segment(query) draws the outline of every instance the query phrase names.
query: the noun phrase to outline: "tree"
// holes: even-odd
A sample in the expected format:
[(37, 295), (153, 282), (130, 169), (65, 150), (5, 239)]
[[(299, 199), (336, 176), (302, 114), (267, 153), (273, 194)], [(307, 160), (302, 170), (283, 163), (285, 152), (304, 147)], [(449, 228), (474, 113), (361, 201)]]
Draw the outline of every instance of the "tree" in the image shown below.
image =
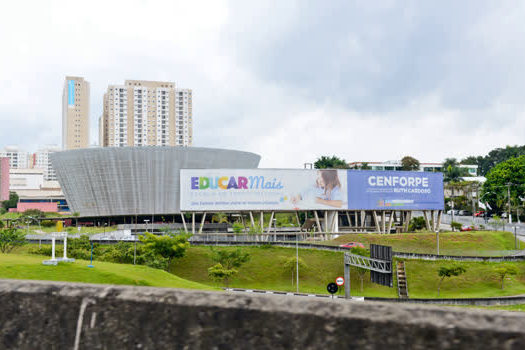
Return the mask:
[[(361, 292), (363, 292), (364, 282), (364, 277), (365, 277), (368, 270), (360, 267), (355, 267), (356, 270), (361, 283), (360, 288), (361, 286)], [(351, 253), (362, 256), (366, 257), (370, 257), (370, 252), (364, 248), (356, 247), (351, 250)]]
[(208, 269), (208, 277), (217, 282), (224, 282), (228, 289), (230, 278), (235, 275), (238, 271), (234, 269), (228, 269), (222, 266), (223, 265), (219, 263), (209, 268)]
[(336, 169), (334, 168), (344, 169), (348, 169), (349, 167), (346, 161), (337, 157), (335, 155), (331, 157), (326, 156), (322, 156), (318, 159), (315, 161), (314, 166), (316, 169), (322, 169), (329, 168)]
[(282, 265), (284, 270), (289, 273), (291, 273), (292, 287), (294, 284), (295, 278), (295, 274), (297, 270), (297, 262), (300, 270), (308, 268), (305, 262), (300, 258), (297, 260), (295, 256), (291, 257), (287, 258), (283, 261)]
[(212, 260), (217, 263), (224, 267), (225, 269), (230, 270), (234, 268), (238, 268), (248, 261), (249, 261), (250, 257), (250, 253), (245, 253), (242, 249), (238, 248), (235, 250), (226, 250), (224, 249), (218, 250), (213, 247), (211, 247), (212, 256)]
[(449, 277), (458, 276), (466, 272), (466, 268), (464, 266), (460, 265), (454, 265), (452, 266), (443, 266), (438, 269), (438, 275), (440, 279), (438, 286), (438, 297), (440, 294), (440, 288), (443, 281), (446, 277)]
[(501, 280), (501, 288), (503, 291), (504, 287), (504, 281), (506, 276), (509, 275), (515, 275), (519, 272), (518, 271), (517, 267), (513, 265), (505, 265), (494, 268), (494, 271), (499, 277)]
[(145, 235), (138, 236), (140, 240), (144, 245), (144, 250), (151, 252), (154, 256), (157, 255), (167, 260), (166, 271), (169, 267), (173, 258), (179, 258), (183, 257), (189, 245), (187, 238), (189, 237), (183, 234), (181, 235), (176, 235), (172, 234), (159, 236), (146, 232)]
[(26, 244), (25, 234), (21, 231), (15, 228), (4, 228), (0, 230), (0, 253), (8, 253), (12, 251), (16, 247), (21, 246)]
[(9, 199), (2, 202), (2, 207), (7, 211), (11, 208), (16, 208), (18, 203), (19, 197), (16, 192), (10, 192), (9, 195)]
[(486, 176), (487, 181), (483, 184), (482, 193), (483, 202), (488, 202), (493, 211), (500, 212), (506, 209), (508, 201), (508, 190), (510, 187), (510, 199), (514, 202), (520, 202), (520, 198), (525, 198), (525, 186), (521, 186), (525, 181), (525, 154), (516, 158), (512, 158), (496, 165), (496, 166), (492, 168)]
[(402, 170), (410, 171), (414, 171), (419, 169), (420, 165), (420, 162), (416, 159), (410, 156), (406, 156), (402, 158), (401, 161)]

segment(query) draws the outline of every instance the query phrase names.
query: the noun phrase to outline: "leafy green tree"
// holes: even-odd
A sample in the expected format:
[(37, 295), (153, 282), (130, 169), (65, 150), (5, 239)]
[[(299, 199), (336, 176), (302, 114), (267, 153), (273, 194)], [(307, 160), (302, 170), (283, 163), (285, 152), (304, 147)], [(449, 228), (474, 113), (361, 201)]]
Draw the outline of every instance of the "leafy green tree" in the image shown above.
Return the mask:
[(140, 240), (144, 245), (144, 250), (151, 252), (155, 256), (159, 256), (167, 260), (167, 264), (166, 269), (168, 269), (173, 259), (183, 257), (186, 251), (189, 247), (188, 236), (183, 234), (177, 235), (172, 234), (168, 235), (157, 236), (146, 231), (145, 235), (138, 236)]
[[(364, 284), (364, 279), (365, 277), (368, 272), (368, 270), (360, 267), (355, 267), (355, 271), (356, 270), (361, 283), (360, 284), (360, 288), (361, 292), (363, 292)], [(352, 249), (351, 248), (351, 253), (362, 256), (366, 257), (370, 257), (370, 253), (367, 249), (363, 248), (357, 247)]]
[(445, 278), (449, 277), (458, 276), (466, 272), (466, 268), (464, 266), (460, 265), (454, 265), (452, 266), (443, 266), (438, 269), (438, 275), (440, 278), (438, 286), (438, 296), (440, 295), (440, 291), (441, 285)]
[(510, 184), (510, 195), (511, 201), (520, 202), (520, 198), (525, 197), (525, 186), (522, 185), (525, 183), (525, 154), (516, 158), (512, 158), (496, 165), (496, 166), (492, 168), (486, 176), (487, 181), (483, 184), (482, 193), (483, 202), (488, 202), (493, 211), (500, 212), (506, 210), (508, 196), (507, 191), (507, 184)]
[(228, 223), (228, 216), (224, 213), (216, 213), (216, 214), (212, 216), (212, 223)]
[(4, 228), (0, 230), (0, 253), (8, 253), (12, 251), (16, 247), (24, 245), (27, 243), (25, 239), (25, 234), (21, 231), (15, 228)]
[(11, 208), (16, 208), (19, 200), (19, 197), (16, 192), (10, 192), (9, 195), (9, 199), (2, 202), (2, 207), (7, 211)]
[(348, 169), (349, 167), (347, 163), (344, 159), (339, 158), (334, 155), (334, 156), (330, 157), (326, 156), (322, 156), (318, 159), (315, 161), (314, 166), (316, 169), (321, 169), (330, 168), (334, 169), (338, 168), (343, 169)]
[(208, 269), (208, 277), (217, 282), (221, 282), (225, 283), (227, 289), (229, 287), (229, 283), (231, 278), (236, 274), (239, 272), (235, 269), (228, 269), (222, 266), (222, 264), (218, 263), (217, 264), (209, 268)]
[(411, 219), (409, 223), (408, 230), (410, 232), (414, 232), (420, 230), (422, 230), (426, 228), (426, 222), (423, 216), (418, 216), (420, 217), (415, 217)]
[(219, 264), (228, 270), (241, 267), (242, 265), (250, 260), (250, 254), (243, 251), (242, 249), (238, 248), (234, 250), (222, 249), (218, 249), (211, 247), (210, 249), (212, 254), (211, 257), (214, 262)]
[(416, 159), (410, 156), (406, 156), (402, 158), (401, 161), (402, 170), (409, 171), (411, 171), (418, 170), (420, 166), (420, 162)]
[(295, 274), (297, 270), (297, 262), (300, 270), (307, 269), (308, 267), (304, 261), (304, 260), (300, 258), (297, 261), (296, 256), (291, 256), (293, 257), (286, 258), (282, 263), (283, 268), (286, 272), (291, 273), (292, 287), (294, 284), (295, 278)]
[(503, 291), (504, 287), (504, 281), (506, 276), (510, 275), (514, 275), (518, 274), (519, 271), (517, 267), (513, 265), (501, 265), (503, 266), (496, 267), (493, 271), (497, 274), (501, 281), (501, 288)]
[(372, 169), (367, 162), (363, 162), (361, 166), (358, 168), (361, 170), (370, 170)]

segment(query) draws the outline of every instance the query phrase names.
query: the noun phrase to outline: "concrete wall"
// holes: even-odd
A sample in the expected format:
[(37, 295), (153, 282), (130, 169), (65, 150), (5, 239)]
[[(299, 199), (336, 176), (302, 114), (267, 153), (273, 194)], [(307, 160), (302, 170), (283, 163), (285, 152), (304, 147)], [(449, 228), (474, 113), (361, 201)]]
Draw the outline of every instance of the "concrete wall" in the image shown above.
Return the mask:
[(364, 349), (525, 349), (525, 314), (410, 305), (350, 302), (342, 300), (315, 300), (304, 297), (279, 297), (141, 287), (123, 287), (9, 280), (0, 280), (0, 348), (35, 349), (165, 349), (339, 349), (343, 348)]

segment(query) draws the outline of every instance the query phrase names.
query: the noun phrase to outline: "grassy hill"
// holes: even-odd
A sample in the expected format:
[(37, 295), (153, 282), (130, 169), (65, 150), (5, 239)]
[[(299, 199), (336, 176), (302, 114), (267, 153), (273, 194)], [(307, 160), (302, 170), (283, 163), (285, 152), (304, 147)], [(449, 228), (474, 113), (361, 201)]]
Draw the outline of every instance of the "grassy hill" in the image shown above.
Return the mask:
[[(505, 283), (505, 289), (501, 290), (499, 280), (494, 270), (498, 263), (486, 263), (470, 262), (461, 264), (466, 267), (467, 271), (464, 275), (444, 280), (441, 290), (441, 297), (447, 298), (460, 297), (483, 297), (525, 294), (525, 262), (509, 263), (517, 266), (520, 271), (518, 275), (510, 277)], [(288, 257), (295, 256), (295, 249), (274, 247), (247, 247), (242, 249), (251, 254), (251, 260), (239, 268), (239, 273), (231, 280), (230, 287), (290, 291), (295, 291), (296, 287), (292, 284), (291, 273), (284, 270), (283, 261)], [(300, 291), (310, 293), (321, 293), (326, 294), (326, 285), (337, 277), (343, 275), (343, 253), (299, 249), (299, 256), (306, 264), (308, 268), (300, 270)], [(453, 263), (444, 261), (435, 262), (412, 260), (407, 260), (406, 265), (409, 293), (412, 298), (437, 298), (437, 287), (439, 279), (437, 273), (439, 266)], [(174, 262), (169, 271), (183, 278), (211, 286), (215, 284), (209, 280), (206, 269), (214, 264), (211, 258), (210, 247), (190, 247), (185, 257)], [(352, 295), (361, 295), (383, 297), (397, 297), (397, 289), (380, 286), (370, 283), (368, 272), (364, 281), (364, 292), (360, 292), (360, 281), (354, 268), (351, 268), (351, 277)], [(216, 248), (220, 249), (236, 249), (234, 248)]]
[(75, 282), (107, 284), (138, 285), (142, 286), (169, 287), (193, 289), (216, 289), (212, 286), (207, 286), (180, 278), (163, 270), (155, 269), (146, 266), (134, 265), (118, 264), (103, 262), (94, 262), (95, 268), (88, 268), (89, 261), (79, 260), (73, 263), (61, 263), (56, 266), (46, 266), (42, 264), (42, 260), (49, 259), (49, 257), (38, 256), (25, 254), (0, 254), (0, 278), (11, 279), (26, 279)]
[[(499, 231), (472, 231), (470, 232), (443, 232), (439, 234), (440, 240), (440, 254), (457, 255), (501, 255), (503, 250), (511, 250), (515, 249), (514, 236), (512, 233)], [(369, 244), (379, 244), (392, 246), (394, 251), (404, 252), (427, 253), (436, 254), (436, 234), (429, 232), (419, 232), (417, 233), (389, 234), (390, 235), (378, 234), (351, 234), (343, 235), (331, 241), (323, 242), (323, 244), (338, 245), (354, 241), (363, 243), (368, 248)], [(521, 242), (520, 249), (525, 249), (525, 243)]]

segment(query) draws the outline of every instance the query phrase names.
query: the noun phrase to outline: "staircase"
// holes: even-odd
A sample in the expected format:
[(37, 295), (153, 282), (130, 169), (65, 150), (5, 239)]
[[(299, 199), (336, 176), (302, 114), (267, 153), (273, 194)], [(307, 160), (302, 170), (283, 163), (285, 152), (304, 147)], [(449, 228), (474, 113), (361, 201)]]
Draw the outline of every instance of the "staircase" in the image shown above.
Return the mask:
[(397, 277), (398, 291), (398, 295), (400, 299), (407, 299), (409, 298), (408, 293), (408, 289), (404, 261), (398, 261), (397, 264)]

